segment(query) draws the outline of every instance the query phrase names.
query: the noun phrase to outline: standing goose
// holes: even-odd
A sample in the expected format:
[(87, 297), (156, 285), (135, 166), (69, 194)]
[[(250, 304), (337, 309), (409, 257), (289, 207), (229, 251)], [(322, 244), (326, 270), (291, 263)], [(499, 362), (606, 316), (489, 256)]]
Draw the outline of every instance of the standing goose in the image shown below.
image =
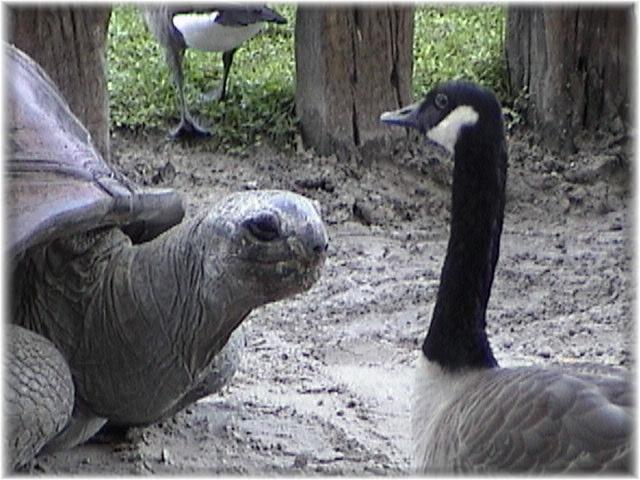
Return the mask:
[(448, 82), (430, 91), (423, 102), (392, 112), (382, 114), (381, 121), (387, 124), (415, 128), (454, 154), (450, 236), (432, 319), (420, 356), (412, 416), (413, 464), (418, 472), (537, 472), (631, 470), (632, 401), (630, 384), (621, 379), (538, 367), (499, 368), (487, 339), (485, 315), (498, 256), (504, 211), (507, 152), (500, 104), (491, 92), (468, 82)]
[(210, 136), (210, 132), (198, 125), (189, 113), (184, 94), (184, 82), (182, 66), (185, 50), (189, 48), (205, 51), (223, 52), (223, 77), (216, 96), (218, 100), (223, 100), (226, 94), (226, 84), (235, 51), (242, 43), (258, 34), (266, 22), (286, 23), (285, 19), (275, 11), (265, 6), (227, 3), (216, 6), (204, 5), (200, 7), (168, 4), (146, 5), (141, 7), (144, 19), (149, 29), (165, 50), (166, 59), (172, 73), (178, 96), (181, 112), (180, 125), (170, 134), (174, 138)]

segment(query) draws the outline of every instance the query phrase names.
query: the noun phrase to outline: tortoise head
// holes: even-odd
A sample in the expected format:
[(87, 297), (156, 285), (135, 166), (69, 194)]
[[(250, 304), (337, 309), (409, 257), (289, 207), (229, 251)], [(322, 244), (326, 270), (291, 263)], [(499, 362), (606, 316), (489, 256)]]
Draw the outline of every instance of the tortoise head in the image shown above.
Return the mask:
[(202, 221), (216, 238), (215, 252), (225, 258), (212, 258), (205, 262), (205, 273), (211, 278), (223, 276), (225, 282), (233, 282), (232, 291), (245, 291), (260, 304), (277, 300), (309, 289), (318, 278), (326, 257), (328, 237), (317, 206), (313, 201), (291, 192), (272, 190), (237, 192), (223, 199)]

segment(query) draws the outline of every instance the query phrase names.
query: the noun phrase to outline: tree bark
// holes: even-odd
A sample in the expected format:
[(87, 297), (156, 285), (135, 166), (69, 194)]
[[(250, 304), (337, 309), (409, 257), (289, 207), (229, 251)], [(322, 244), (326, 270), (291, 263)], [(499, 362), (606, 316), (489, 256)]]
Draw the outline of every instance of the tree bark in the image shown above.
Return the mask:
[(303, 143), (314, 148), (320, 155), (350, 153), (357, 150), (364, 154), (374, 154), (387, 142), (390, 136), (403, 133), (381, 126), (379, 120), (380, 112), (398, 108), (411, 102), (412, 53), (413, 39), (413, 8), (409, 6), (380, 6), (374, 7), (299, 7), (296, 16), (295, 41), (296, 67), (296, 109), (300, 120)]
[(109, 159), (109, 108), (106, 75), (106, 49), (107, 31), (112, 7), (48, 6), (38, 7), (30, 6), (24, 7), (15, 5), (7, 8), (8, 16), (8, 40), (29, 55), (42, 66), (56, 84), (69, 104), (71, 109), (90, 132), (96, 146), (107, 162)]
[(513, 7), (508, 9), (506, 36), (506, 53), (510, 87), (513, 93), (525, 92), (529, 95), (528, 106), (525, 116), (528, 123), (541, 134), (553, 149), (573, 150), (575, 136), (584, 131), (603, 131), (621, 134), (629, 127), (631, 96), (630, 89), (633, 45), (632, 40), (632, 5), (621, 6)]

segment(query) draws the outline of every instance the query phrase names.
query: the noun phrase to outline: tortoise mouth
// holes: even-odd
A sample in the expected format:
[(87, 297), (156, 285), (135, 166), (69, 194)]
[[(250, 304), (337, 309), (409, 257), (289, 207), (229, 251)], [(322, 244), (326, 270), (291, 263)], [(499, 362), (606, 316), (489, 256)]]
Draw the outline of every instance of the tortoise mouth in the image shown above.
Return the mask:
[(256, 245), (256, 248), (247, 249), (235, 253), (235, 258), (244, 263), (250, 265), (260, 265), (261, 267), (278, 269), (282, 265), (286, 265), (303, 270), (309, 268), (321, 267), (326, 260), (328, 247), (328, 243), (314, 246), (310, 245), (306, 245), (295, 239), (289, 239), (270, 246), (264, 245)]
[(250, 262), (258, 266), (262, 271), (260, 277), (268, 276), (270, 271), (275, 278), (285, 278), (293, 276), (303, 277), (308, 276), (314, 276), (321, 271), (326, 259), (326, 255), (314, 255), (313, 259), (306, 257), (272, 261), (264, 261)]
[(249, 273), (258, 284), (258, 288), (262, 289), (266, 292), (268, 297), (275, 298), (282, 298), (292, 294), (301, 293), (307, 290), (316, 283), (321, 276), (322, 269), (326, 260), (326, 254), (317, 255), (312, 258), (297, 258), (273, 262), (254, 263)]
[(292, 261), (278, 262), (275, 265), (275, 271), (279, 276), (286, 277), (297, 274), (303, 276), (313, 275), (319, 274), (326, 260), (326, 256), (322, 255), (310, 261), (290, 260)]

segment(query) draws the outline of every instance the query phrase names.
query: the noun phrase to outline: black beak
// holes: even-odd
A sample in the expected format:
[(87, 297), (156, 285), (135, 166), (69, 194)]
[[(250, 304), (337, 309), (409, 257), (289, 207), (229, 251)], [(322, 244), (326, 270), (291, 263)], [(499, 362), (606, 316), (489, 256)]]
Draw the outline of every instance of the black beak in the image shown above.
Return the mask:
[(390, 125), (394, 125), (417, 129), (417, 130), (422, 131), (418, 116), (420, 103), (416, 103), (394, 111), (383, 112), (380, 117), (380, 122)]
[(272, 22), (278, 24), (286, 24), (287, 20), (274, 10), (270, 8), (266, 7), (264, 7), (264, 20), (270, 22)]

